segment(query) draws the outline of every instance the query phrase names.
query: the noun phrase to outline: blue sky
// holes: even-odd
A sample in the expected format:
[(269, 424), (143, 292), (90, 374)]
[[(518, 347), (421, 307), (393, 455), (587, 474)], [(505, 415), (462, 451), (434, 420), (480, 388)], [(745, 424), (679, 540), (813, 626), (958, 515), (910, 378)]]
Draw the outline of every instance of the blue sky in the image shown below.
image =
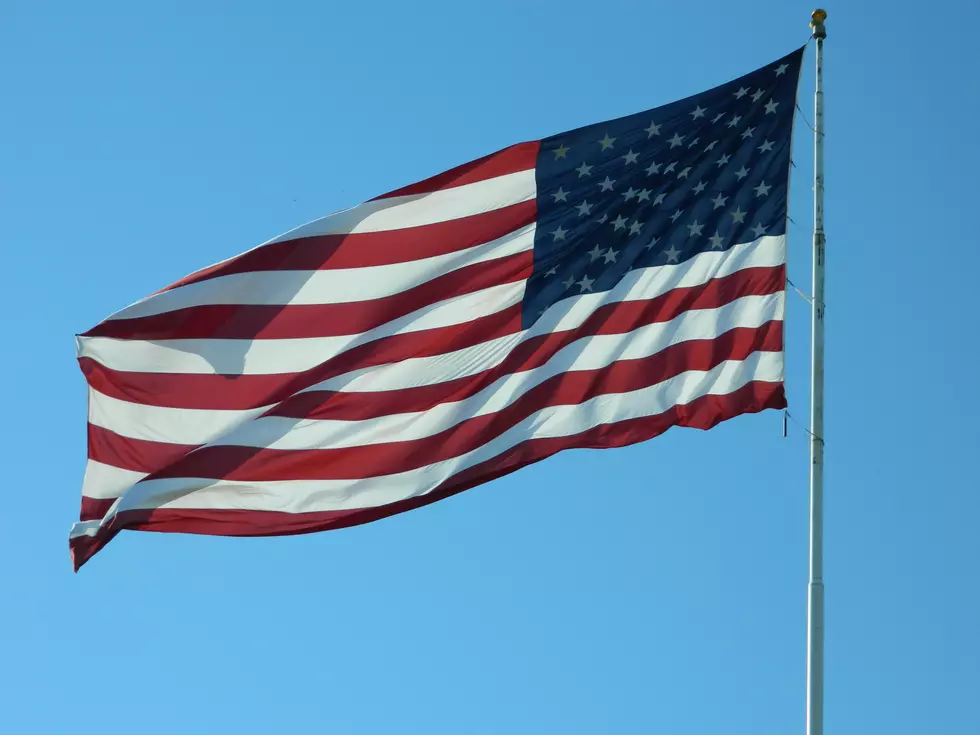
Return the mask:
[[(286, 0), (276, 3), (14, 2), (7, 11), (0, 45), (6, 113), (0, 120), (4, 287), (0, 292), (4, 351), (6, 511), (2, 548), (0, 707), (6, 732), (60, 733), (86, 726), (107, 733), (335, 732), (342, 733), (802, 733), (807, 545), (807, 442), (799, 427), (782, 440), (779, 413), (740, 418), (709, 432), (680, 431), (622, 450), (571, 452), (428, 508), (366, 526), (297, 538), (237, 539), (126, 533), (73, 576), (66, 537), (77, 511), (85, 451), (85, 388), (74, 358), (74, 334), (174, 279), (312, 219), (508, 145), (665, 103), (739, 76), (803, 44), (811, 5), (790, 1), (719, 3), (551, 2), (330, 4)], [(980, 409), (976, 338), (978, 102), (971, 90), (980, 71), (974, 38), (980, 6), (964, 1), (875, 3), (854, 0), (829, 9), (827, 52), (827, 733), (975, 732), (980, 673), (980, 595), (976, 583), (980, 498), (974, 418)], [(789, 273), (799, 285), (809, 283), (812, 135), (797, 121)], [(795, 297), (789, 311), (788, 382), (792, 413), (805, 424), (808, 408), (808, 311)], [(812, 55), (808, 54), (799, 102), (812, 117)]]

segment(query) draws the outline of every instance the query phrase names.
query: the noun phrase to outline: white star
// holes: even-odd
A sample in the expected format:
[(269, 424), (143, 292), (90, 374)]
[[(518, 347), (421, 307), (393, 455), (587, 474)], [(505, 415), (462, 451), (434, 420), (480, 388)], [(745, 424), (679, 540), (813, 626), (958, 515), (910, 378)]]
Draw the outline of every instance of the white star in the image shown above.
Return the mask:
[(662, 203), (665, 199), (666, 195), (665, 193), (659, 193), (655, 199), (653, 203), (654, 205), (658, 205)]
[(580, 216), (590, 215), (593, 205), (589, 204), (586, 199), (583, 202), (576, 206)]
[(685, 168), (681, 170), (678, 174), (678, 178), (680, 179), (687, 178), (691, 170), (691, 167), (685, 167)]
[(602, 257), (602, 249), (597, 243), (593, 249), (593, 250), (589, 251), (588, 254), (593, 262), (601, 257)]
[(719, 168), (725, 166), (729, 161), (731, 156), (728, 154), (723, 154), (716, 162)]
[(692, 115), (692, 120), (695, 120), (701, 117), (704, 117), (704, 113), (706, 112), (706, 108), (702, 108), (699, 104), (690, 114)]
[(552, 195), (556, 204), (558, 201), (567, 202), (567, 192), (564, 191), (562, 187), (561, 187)]
[(664, 174), (668, 173), (673, 172), (677, 164), (677, 162), (670, 162), (664, 170)]
[(763, 144), (758, 147), (758, 150), (762, 153), (770, 152), (773, 148), (774, 143), (766, 139)]
[(651, 122), (650, 126), (644, 130), (648, 133), (648, 138), (652, 137), (656, 135), (659, 136), (660, 130), (661, 125)]
[(725, 112), (721, 112), (716, 115), (712, 120), (713, 124), (718, 122), (722, 117), (724, 117)]
[(653, 236), (650, 241), (645, 247), (645, 249), (650, 250), (651, 250), (655, 247), (658, 242), (659, 239), (657, 237)]
[(670, 218), (672, 222), (676, 222), (682, 215), (682, 211), (678, 209), (672, 214)]
[(776, 111), (776, 107), (778, 106), (778, 102), (775, 102), (771, 100), (765, 105), (766, 114), (774, 114)]
[(593, 290), (592, 285), (594, 283), (594, 279), (590, 279), (585, 274), (580, 281), (576, 282), (580, 289), (580, 293), (583, 293), (587, 291), (591, 292)]
[(754, 188), (757, 197), (768, 196), (770, 189), (772, 188), (771, 185), (766, 185), (763, 179), (758, 186)]
[(787, 64), (783, 63), (775, 70), (777, 76), (781, 76), (787, 70), (788, 66)]
[(731, 128), (736, 126), (740, 121), (741, 120), (741, 116), (736, 115), (735, 114), (729, 122), (727, 126)]
[(755, 90), (757, 91), (752, 95), (752, 98), (753, 102), (758, 102), (758, 101), (764, 94), (764, 90), (760, 88), (760, 89)]
[(570, 275), (566, 280), (561, 283), (566, 290), (570, 289), (573, 284), (575, 284), (575, 280), (574, 275)]
[(740, 181), (748, 175), (748, 170), (743, 166), (740, 170), (736, 171), (735, 174), (739, 181)]
[(604, 181), (600, 182), (601, 191), (612, 191), (613, 189), (614, 180), (612, 180), (607, 176)]
[(740, 99), (746, 95), (749, 91), (746, 87), (741, 87), (738, 91), (734, 93), (735, 99)]
[(746, 213), (741, 211), (740, 208), (738, 208), (730, 213), (733, 217), (733, 223), (744, 223)]
[(613, 222), (614, 230), (617, 231), (625, 228), (627, 220), (620, 214)]
[(659, 173), (660, 171), (661, 164), (655, 163), (657, 162), (652, 162), (650, 166), (646, 170), (647, 175), (653, 175)]
[(695, 186), (693, 190), (695, 194), (701, 194), (706, 187), (706, 184), (702, 181), (699, 180)]
[(649, 201), (649, 197), (652, 191), (645, 189), (641, 189), (637, 194), (637, 201)]
[(638, 221), (634, 221), (630, 227), (629, 231), (631, 235), (635, 235), (641, 233), (642, 227)]
[(691, 238), (692, 237), (703, 234), (702, 233), (704, 225), (699, 224), (697, 220), (693, 220), (695, 221), (687, 226), (689, 230)]
[(555, 154), (555, 160), (562, 158), (565, 158), (567, 153), (571, 148), (565, 147), (563, 143), (561, 146), (553, 151)]
[(671, 149), (681, 145), (683, 138), (676, 133), (669, 141)]
[(554, 266), (548, 270), (544, 275), (544, 277), (549, 277), (557, 274), (557, 270), (558, 270), (557, 266)]
[(615, 262), (618, 252), (613, 249), (614, 248), (609, 248), (606, 252), (603, 257), (606, 264)]
[(667, 263), (678, 263), (679, 259), (678, 257), (680, 253), (672, 244), (669, 249), (664, 252), (667, 257)]
[(765, 232), (766, 228), (761, 225), (761, 223), (757, 223), (757, 224), (752, 230), (755, 239), (760, 238)]
[(750, 137), (754, 134), (755, 127), (747, 127), (741, 135), (742, 139), (744, 140)]
[(607, 133), (604, 138), (597, 142), (601, 145), (601, 150), (605, 150), (613, 147), (613, 143), (615, 142), (616, 138), (610, 138)]
[(627, 202), (637, 196), (637, 192), (631, 186), (627, 191), (622, 194)]
[(587, 165), (584, 161), (579, 167), (575, 169), (579, 173), (579, 178), (590, 175), (592, 170), (593, 166)]
[(568, 231), (559, 226), (560, 227), (552, 232), (554, 241), (560, 241), (564, 240), (566, 235)]
[(608, 217), (608, 214), (604, 214), (597, 220), (597, 224), (603, 224), (607, 221)]
[(639, 154), (633, 153), (634, 152), (630, 149), (627, 154), (622, 157), (625, 159), (625, 165), (629, 165), (636, 162)]
[(699, 142), (699, 138), (695, 137), (687, 146), (688, 148), (692, 148)]
[(708, 239), (712, 242), (711, 248), (714, 249), (719, 250), (723, 249), (723, 239), (716, 230), (716, 233)]
[(705, 147), (704, 152), (709, 152), (714, 149), (714, 148), (717, 144), (717, 141), (712, 141), (709, 145)]
[(714, 209), (721, 208), (726, 204), (728, 197), (724, 196), (719, 193), (715, 198), (711, 200), (714, 205)]

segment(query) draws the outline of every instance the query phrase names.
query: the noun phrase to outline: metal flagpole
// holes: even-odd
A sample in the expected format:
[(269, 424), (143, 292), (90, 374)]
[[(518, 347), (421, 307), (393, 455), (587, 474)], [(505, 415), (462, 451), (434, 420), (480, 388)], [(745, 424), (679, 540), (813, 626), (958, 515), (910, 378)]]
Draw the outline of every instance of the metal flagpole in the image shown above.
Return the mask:
[(811, 414), (810, 433), (810, 556), (808, 595), (807, 681), (807, 735), (823, 735), (824, 670), (824, 596), (823, 573), (823, 462), (824, 440), (823, 414), (824, 404), (824, 293), (825, 241), (823, 209), (824, 185), (823, 151), (824, 147), (824, 126), (822, 81), (823, 45), (826, 34), (824, 23), (828, 13), (819, 9), (812, 13), (810, 25), (816, 44), (814, 194), (814, 222), (812, 280)]

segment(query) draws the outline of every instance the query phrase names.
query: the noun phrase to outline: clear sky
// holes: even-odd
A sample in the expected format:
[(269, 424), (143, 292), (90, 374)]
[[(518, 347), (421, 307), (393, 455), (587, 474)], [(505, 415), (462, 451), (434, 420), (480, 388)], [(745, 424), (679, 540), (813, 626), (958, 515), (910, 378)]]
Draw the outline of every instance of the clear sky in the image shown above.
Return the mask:
[[(298, 538), (240, 539), (125, 533), (75, 576), (68, 557), (68, 529), (77, 516), (85, 452), (85, 385), (74, 358), (74, 334), (171, 281), (305, 222), (511, 144), (663, 104), (747, 73), (806, 42), (810, 5), (790, 0), (715, 2), (329, 2), (94, 2), (9, 2), (0, 28), (2, 237), (3, 452), (7, 509), (0, 541), (0, 730), (11, 733), (403, 733), (746, 733), (770, 735), (803, 732), (807, 521), (807, 440), (797, 426), (784, 441), (778, 412), (740, 418), (707, 433), (680, 429), (630, 449), (571, 452), (424, 509), (361, 527)], [(827, 734), (979, 733), (980, 639), (977, 337), (979, 102), (978, 3), (944, 0), (921, 4), (851, 0), (830, 6), (826, 49), (828, 286), (827, 291)], [(797, 121), (789, 274), (801, 286), (809, 283), (812, 134)], [(792, 414), (805, 423), (808, 411), (808, 310), (794, 297), (789, 310), (788, 383)], [(812, 48), (806, 61), (799, 103), (812, 119)]]

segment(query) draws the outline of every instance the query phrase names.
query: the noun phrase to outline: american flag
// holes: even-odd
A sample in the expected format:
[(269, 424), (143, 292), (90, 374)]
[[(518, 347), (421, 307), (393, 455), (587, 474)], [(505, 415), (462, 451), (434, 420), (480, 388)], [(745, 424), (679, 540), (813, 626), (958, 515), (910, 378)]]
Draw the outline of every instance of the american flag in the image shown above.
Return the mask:
[(783, 333), (787, 204), (793, 119), (802, 50), (739, 79), (666, 106), (511, 147), (307, 225), (184, 279), (124, 309), (77, 338), (79, 362), (89, 385), (88, 452), (80, 518), (69, 535), (76, 570), (123, 529), (229, 535), (286, 535), (355, 525), (422, 506), (572, 448), (621, 446), (648, 439), (676, 425), (706, 429), (740, 414), (784, 406)]

